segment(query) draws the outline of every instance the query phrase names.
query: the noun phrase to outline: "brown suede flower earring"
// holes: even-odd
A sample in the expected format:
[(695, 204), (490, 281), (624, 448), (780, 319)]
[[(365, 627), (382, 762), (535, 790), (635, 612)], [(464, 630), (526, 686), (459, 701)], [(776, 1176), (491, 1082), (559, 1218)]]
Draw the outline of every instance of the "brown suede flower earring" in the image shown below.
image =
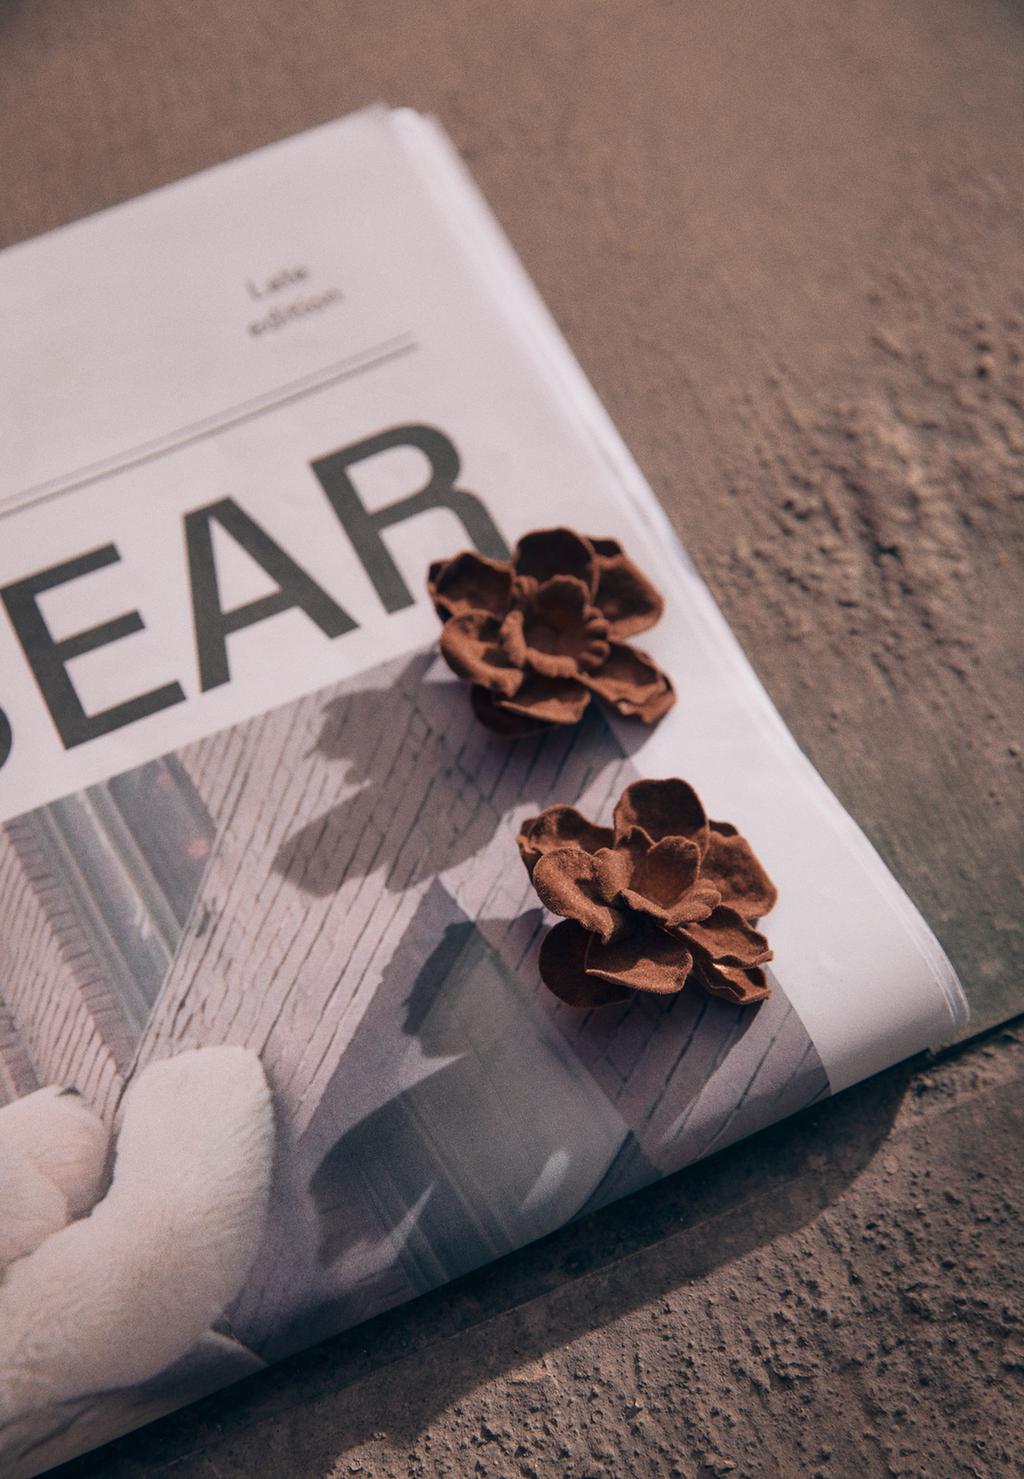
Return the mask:
[(739, 1005), (753, 1004), (771, 995), (762, 966), (773, 957), (767, 941), (752, 925), (774, 906), (778, 893), (747, 842), (730, 823), (709, 821), (694, 789), (681, 779), (639, 780), (627, 786), (615, 808), (613, 828), (595, 825), (570, 806), (556, 805), (525, 821), (516, 841), (542, 904), (565, 918), (543, 938), (539, 964), (542, 978), (555, 995), (572, 1006), (588, 1008), (624, 1001), (632, 992), (670, 994), (680, 991), (691, 975), (708, 992)]
[(671, 682), (648, 655), (623, 640), (656, 624), (663, 610), (662, 597), (614, 540), (589, 538), (564, 527), (532, 532), (520, 540), (512, 562), (498, 562), (467, 550), (430, 566), (427, 587), (443, 625), (440, 650), (454, 673), (471, 683), (471, 699), (476, 716), (490, 729), (510, 737), (525, 736), (552, 726), (577, 723), (595, 694), (618, 712), (654, 725), (676, 701)]

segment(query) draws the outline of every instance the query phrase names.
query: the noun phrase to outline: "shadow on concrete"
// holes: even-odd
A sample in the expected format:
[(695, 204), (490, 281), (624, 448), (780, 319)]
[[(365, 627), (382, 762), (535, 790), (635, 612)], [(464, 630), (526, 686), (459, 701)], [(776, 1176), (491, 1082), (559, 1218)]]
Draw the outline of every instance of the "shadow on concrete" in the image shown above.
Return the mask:
[(479, 1386), (763, 1247), (813, 1222), (869, 1164), (890, 1129), (919, 1060), (911, 1060), (500, 1260), (221, 1392), (178, 1414), (55, 1471), (63, 1479), (125, 1479), (175, 1465), (175, 1474), (208, 1473), (200, 1455), (216, 1430), (216, 1453), (265, 1455), (266, 1472), (327, 1473), (339, 1456), (376, 1436), (411, 1445), (437, 1414)]

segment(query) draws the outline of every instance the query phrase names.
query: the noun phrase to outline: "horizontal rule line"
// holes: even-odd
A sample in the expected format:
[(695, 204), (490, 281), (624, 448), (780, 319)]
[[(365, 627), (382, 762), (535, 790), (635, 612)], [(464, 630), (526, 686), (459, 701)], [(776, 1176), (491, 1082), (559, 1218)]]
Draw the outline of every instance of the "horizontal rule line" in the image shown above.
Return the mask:
[(211, 418), (193, 423), (106, 461), (85, 466), (59, 480), (42, 483), (11, 496), (0, 505), (0, 519), (88, 486), (116, 474), (145, 464), (307, 397), (409, 354), (420, 347), (412, 335), (405, 334), (384, 341), (333, 365), (228, 409)]

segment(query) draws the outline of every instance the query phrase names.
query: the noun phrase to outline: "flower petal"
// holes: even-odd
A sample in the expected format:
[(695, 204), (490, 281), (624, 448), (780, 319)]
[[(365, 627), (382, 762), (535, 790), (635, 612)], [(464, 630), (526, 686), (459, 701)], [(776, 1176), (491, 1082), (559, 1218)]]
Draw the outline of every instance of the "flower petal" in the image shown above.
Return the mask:
[(663, 779), (640, 779), (625, 788), (614, 810), (614, 829), (617, 840), (626, 836), (632, 827), (641, 827), (655, 843), (666, 837), (683, 837), (695, 842), (702, 854), (707, 844), (707, 821), (703, 806), (693, 787), (678, 778)]
[(612, 829), (595, 825), (572, 806), (556, 805), (547, 808), (538, 815), (524, 820), (517, 838), (520, 853), (531, 875), (538, 859), (546, 853), (558, 848), (573, 847), (592, 854), (603, 848), (610, 848), (613, 841)]
[(512, 569), (510, 563), (491, 560), (473, 551), (463, 551), (448, 560), (435, 562), (429, 567), (427, 588), (438, 615), (444, 619), (473, 610), (502, 616), (508, 609), (512, 585)]
[(654, 844), (649, 834), (641, 826), (633, 826), (626, 829), (624, 833), (615, 834), (614, 846), (617, 851), (623, 853), (630, 863), (630, 876), (642, 856), (652, 848)]
[(716, 962), (748, 968), (771, 960), (772, 953), (766, 938), (733, 909), (720, 905), (702, 923), (694, 922), (685, 926), (685, 935)]
[(608, 906), (600, 856), (570, 846), (549, 851), (537, 861), (532, 874), (533, 885), (542, 903), (554, 913), (573, 919), (606, 942), (622, 931), (625, 923), (624, 913)]
[(612, 538), (599, 538), (591, 535), (586, 537), (598, 556), (605, 559), (612, 559), (623, 556), (624, 552), (620, 543)]
[(700, 869), (701, 852), (695, 843), (681, 836), (670, 836), (662, 839), (640, 856), (631, 878), (630, 891), (668, 911), (681, 897), (697, 880)]
[(646, 653), (617, 642), (611, 642), (608, 658), (599, 670), (579, 674), (579, 678), (623, 715), (638, 718), (648, 724), (655, 724), (675, 703), (676, 696), (671, 682)]
[(590, 700), (590, 692), (575, 678), (550, 678), (527, 670), (521, 686), (511, 699), (501, 699), (501, 706), (511, 713), (526, 716), (536, 723), (553, 724), (572, 724), (579, 721)]
[(482, 686), (474, 684), (470, 690), (471, 705), (475, 716), (482, 725), (494, 733), (509, 739), (524, 738), (538, 734), (552, 727), (551, 722), (533, 718), (527, 714), (515, 713), (506, 709), (501, 699)]
[(570, 1006), (582, 1008), (598, 1007), (627, 1000), (630, 992), (621, 987), (587, 975), (585, 971), (586, 949), (592, 936), (574, 921), (564, 920), (548, 931), (542, 942), (539, 955), (539, 968), (542, 979), (555, 996)]
[(691, 923), (706, 920), (722, 901), (720, 892), (714, 885), (700, 878), (666, 915), (666, 928), (685, 931)]
[(517, 606), (506, 614), (501, 622), (499, 640), (510, 662), (517, 667), (525, 666), (528, 650), (525, 634), (525, 612)]
[(522, 687), (524, 673), (514, 666), (498, 641), (500, 623), (496, 617), (477, 611), (467, 611), (448, 620), (442, 629), (440, 641), (441, 652), (450, 667), (459, 676), (505, 697), (510, 697)]
[(769, 998), (772, 994), (764, 971), (759, 965), (746, 970), (736, 967), (719, 965), (703, 959), (695, 958), (694, 972), (697, 978), (707, 992), (738, 1005), (750, 1005)]
[(659, 994), (672, 994), (681, 990), (692, 967), (692, 956), (680, 940), (666, 933), (651, 922), (634, 917), (635, 928), (626, 935), (607, 944), (591, 935), (586, 956), (586, 974), (631, 990)]
[(635, 859), (630, 849), (617, 845), (610, 848), (604, 848), (595, 853), (596, 877), (602, 900), (611, 905), (616, 904), (623, 896), (628, 887), (635, 863)]
[(589, 540), (575, 531), (562, 527), (533, 531), (519, 541), (513, 561), (516, 573), (536, 580), (541, 583), (557, 575), (574, 576), (582, 580), (589, 594), (593, 595), (597, 582), (597, 561)]
[(701, 867), (701, 876), (719, 889), (723, 903), (748, 919), (757, 919), (768, 913), (777, 901), (777, 891), (745, 838), (737, 834), (725, 835), (712, 823), (708, 845)]
[(653, 626), (663, 614), (664, 602), (659, 592), (636, 565), (625, 555), (614, 540), (592, 540), (598, 559), (598, 580), (595, 603), (609, 621), (609, 634), (613, 640), (623, 640)]
[(572, 677), (601, 667), (608, 659), (607, 623), (597, 608), (590, 605), (588, 589), (582, 580), (571, 576), (554, 576), (542, 584), (520, 607), (510, 612), (502, 627), (502, 642), (513, 661), (518, 664), (527, 663), (540, 673), (552, 677)]

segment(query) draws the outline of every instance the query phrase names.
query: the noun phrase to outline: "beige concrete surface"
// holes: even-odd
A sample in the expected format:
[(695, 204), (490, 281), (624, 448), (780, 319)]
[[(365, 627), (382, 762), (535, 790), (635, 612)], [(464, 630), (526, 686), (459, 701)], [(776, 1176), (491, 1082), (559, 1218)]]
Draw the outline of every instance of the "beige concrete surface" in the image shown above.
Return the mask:
[[(1021, 777), (1024, 766), (1019, 629), (1024, 459), (1024, 291), (1021, 284), (1024, 12), (1017, 0), (443, 0), (206, 0), (0, 0), (0, 244), (15, 241), (381, 97), (437, 113), (463, 153), (798, 739), (919, 903), (961, 971), (980, 1029), (1021, 1009)], [(1021, 1463), (1020, 1067), (1017, 1039), (998, 1034), (939, 1065), (895, 1072), (494, 1268), (77, 1466), (78, 1475), (554, 1475), (1012, 1475)]]

